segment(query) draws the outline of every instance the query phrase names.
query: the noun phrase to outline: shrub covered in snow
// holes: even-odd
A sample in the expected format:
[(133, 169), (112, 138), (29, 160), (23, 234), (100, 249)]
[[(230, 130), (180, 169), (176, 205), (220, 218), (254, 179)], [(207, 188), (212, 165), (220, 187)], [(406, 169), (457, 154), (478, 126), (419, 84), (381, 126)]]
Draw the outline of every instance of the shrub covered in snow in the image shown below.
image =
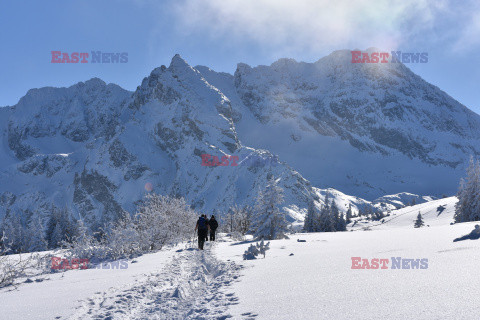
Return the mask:
[(197, 218), (195, 212), (189, 207), (183, 198), (175, 198), (158, 195), (153, 193), (147, 195), (143, 204), (139, 209), (134, 220), (139, 238), (139, 242), (143, 250), (153, 250), (160, 249), (164, 246), (170, 244), (174, 244), (187, 239), (191, 236), (193, 226), (194, 228)]
[(261, 242), (256, 244), (256, 245), (251, 244), (249, 248), (244, 252), (243, 257), (244, 260), (250, 260), (257, 259), (257, 257), (260, 253), (265, 259), (266, 251), (270, 249), (269, 247), (270, 243), (269, 241), (266, 245), (263, 240)]
[(152, 193), (147, 195), (133, 218), (127, 212), (114, 223), (110, 223), (103, 231), (103, 237), (98, 241), (80, 221), (77, 227), (76, 234), (71, 242), (63, 242), (63, 247), (68, 249), (69, 255), (77, 258), (90, 259), (95, 258), (100, 260), (107, 259), (116, 259), (135, 256), (149, 251), (160, 250), (163, 246), (176, 244), (190, 237), (196, 222), (196, 214), (187, 204), (183, 198), (173, 198)]
[(0, 288), (12, 285), (15, 285), (15, 281), (19, 278), (29, 276), (33, 274), (39, 274), (48, 272), (48, 262), (50, 257), (47, 255), (40, 256), (39, 254), (30, 254), (6, 255), (11, 251), (8, 245), (8, 240), (6, 237), (5, 233), (1, 233), (0, 239), (4, 245), (4, 246), (0, 248)]

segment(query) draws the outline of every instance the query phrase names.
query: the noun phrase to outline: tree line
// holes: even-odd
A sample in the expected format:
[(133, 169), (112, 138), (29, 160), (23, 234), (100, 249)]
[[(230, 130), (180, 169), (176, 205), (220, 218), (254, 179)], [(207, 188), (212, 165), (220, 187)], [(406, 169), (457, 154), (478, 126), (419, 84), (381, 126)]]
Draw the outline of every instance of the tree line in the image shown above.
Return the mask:
[[(59, 248), (67, 248), (84, 258), (116, 258), (129, 256), (152, 250), (158, 250), (167, 245), (178, 243), (192, 238), (196, 220), (199, 214), (188, 205), (185, 199), (149, 193), (145, 197), (133, 215), (125, 211), (114, 221), (105, 222), (101, 227), (89, 228), (83, 219), (76, 219), (68, 208), (60, 208), (52, 205), (47, 221), (44, 224), (38, 215), (30, 215), (26, 222), (21, 220), (23, 216), (9, 211), (4, 217), (0, 230), (0, 246), (6, 254), (33, 252)], [(219, 218), (223, 231), (230, 233), (235, 239), (244, 238), (246, 234), (252, 234), (255, 239), (264, 239), (268, 240), (285, 238), (290, 230), (290, 223), (287, 214), (281, 207), (284, 201), (284, 191), (279, 185), (280, 179), (270, 174), (265, 187), (259, 191), (253, 207), (235, 205)], [(344, 231), (352, 216), (351, 206), (345, 217), (339, 211), (334, 201), (330, 201), (327, 194), (324, 207), (317, 209), (311, 200), (305, 221), (304, 232), (319, 232)]]

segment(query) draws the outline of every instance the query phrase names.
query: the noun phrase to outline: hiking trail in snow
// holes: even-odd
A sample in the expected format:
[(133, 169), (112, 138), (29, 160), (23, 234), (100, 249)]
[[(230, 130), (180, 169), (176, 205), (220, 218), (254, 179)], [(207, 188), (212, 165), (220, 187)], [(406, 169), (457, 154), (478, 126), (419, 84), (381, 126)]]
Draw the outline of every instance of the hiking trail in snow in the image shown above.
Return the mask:
[[(112, 288), (104, 292), (98, 292), (91, 298), (82, 301), (74, 314), (68, 319), (228, 319), (232, 317), (228, 312), (229, 306), (238, 303), (234, 293), (229, 291), (229, 286), (238, 280), (241, 266), (229, 261), (220, 261), (214, 255), (215, 244), (209, 243), (203, 252), (192, 248), (178, 250), (171, 262), (160, 272), (147, 275), (137, 280), (133, 286), (118, 289)], [(250, 313), (244, 315), (245, 319), (253, 319), (257, 315)]]

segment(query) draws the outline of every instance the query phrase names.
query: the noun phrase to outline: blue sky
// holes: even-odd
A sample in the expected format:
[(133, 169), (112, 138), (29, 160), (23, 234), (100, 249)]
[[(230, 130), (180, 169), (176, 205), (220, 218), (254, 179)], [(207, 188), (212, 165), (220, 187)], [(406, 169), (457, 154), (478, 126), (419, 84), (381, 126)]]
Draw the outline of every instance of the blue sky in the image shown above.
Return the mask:
[[(47, 86), (66, 86), (95, 77), (118, 84), (129, 90), (134, 90), (152, 69), (163, 64), (168, 66), (174, 54), (178, 53), (192, 65), (205, 65), (217, 71), (233, 73), (237, 63), (242, 62), (252, 65), (269, 64), (282, 57), (293, 58), (298, 61), (313, 62), (337, 49), (364, 49), (375, 47), (388, 51), (399, 50), (406, 52), (428, 52), (429, 60), (427, 64), (408, 64), (412, 70), (479, 114), (480, 111), (480, 1), (431, 1), (415, 0), (391, 1), (299, 0), (293, 1), (271, 0), (199, 0), (155, 1), (151, 0), (85, 1), (18, 1), (2, 0), (0, 4), (0, 106), (13, 105), (31, 88)], [(51, 52), (55, 50), (66, 52), (128, 52), (128, 64), (51, 64)]]

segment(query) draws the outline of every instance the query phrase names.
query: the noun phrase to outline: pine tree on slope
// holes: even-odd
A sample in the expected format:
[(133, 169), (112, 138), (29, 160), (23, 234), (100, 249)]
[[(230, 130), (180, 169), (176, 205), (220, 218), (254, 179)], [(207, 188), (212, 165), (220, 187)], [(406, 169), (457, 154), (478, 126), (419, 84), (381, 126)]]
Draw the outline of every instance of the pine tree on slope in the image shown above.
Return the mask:
[(23, 225), (20, 219), (20, 214), (12, 212), (8, 212), (5, 216), (2, 225), (2, 234), (4, 234), (6, 241), (5, 239), (4, 247), (9, 249), (8, 253), (19, 253), (26, 252), (27, 248), (25, 230)]
[(346, 213), (346, 224), (348, 224), (352, 222), (353, 213), (352, 212), (352, 208), (351, 204), (350, 204), (348, 209)]
[(417, 218), (414, 225), (415, 228), (419, 228), (423, 226), (424, 226), (424, 222), (421, 214), (420, 211), (417, 216)]
[(324, 206), (322, 208), (319, 215), (319, 231), (322, 232), (332, 232), (336, 231), (335, 226), (335, 222), (333, 218), (330, 204), (328, 201), (328, 197), (326, 197), (326, 201)]
[(480, 164), (471, 157), (469, 165), (467, 169), (467, 175), (466, 179), (461, 179), (458, 194), (457, 192), (458, 201), (455, 207), (455, 215), (454, 217), (456, 222), (476, 221), (480, 220)]
[(39, 216), (38, 215), (34, 217), (32, 216), (27, 229), (28, 248), (28, 252), (44, 251), (48, 249), (48, 244), (45, 238), (45, 234), (43, 225)]
[(272, 176), (269, 176), (266, 188), (262, 191), (259, 192), (255, 206), (255, 220), (254, 231), (255, 229), (254, 237), (258, 239), (262, 238), (270, 240), (275, 239), (284, 238), (287, 231), (288, 224), (287, 222), (285, 213), (280, 211), (278, 207), (283, 201), (283, 189), (277, 185), (280, 179), (276, 179)]
[(343, 214), (340, 214), (339, 210), (336, 204), (332, 198), (332, 203), (330, 207), (332, 209), (330, 209), (333, 220), (335, 224), (335, 231), (346, 231), (346, 223)]
[(74, 238), (76, 233), (76, 227), (71, 215), (70, 211), (66, 207), (62, 209), (57, 208), (56, 206), (52, 206), (52, 210), (50, 216), (47, 227), (46, 238), (48, 242), (50, 248), (55, 248), (61, 245), (63, 241), (71, 242)]
[(306, 232), (317, 232), (319, 231), (318, 224), (319, 217), (313, 201), (314, 200), (310, 200), (308, 204), (307, 214), (306, 215), (304, 223), (304, 228), (302, 229)]
[(63, 234), (60, 224), (55, 224), (53, 231), (51, 234), (49, 241), (49, 244), (50, 248), (57, 248), (61, 246), (63, 241), (65, 240)]

